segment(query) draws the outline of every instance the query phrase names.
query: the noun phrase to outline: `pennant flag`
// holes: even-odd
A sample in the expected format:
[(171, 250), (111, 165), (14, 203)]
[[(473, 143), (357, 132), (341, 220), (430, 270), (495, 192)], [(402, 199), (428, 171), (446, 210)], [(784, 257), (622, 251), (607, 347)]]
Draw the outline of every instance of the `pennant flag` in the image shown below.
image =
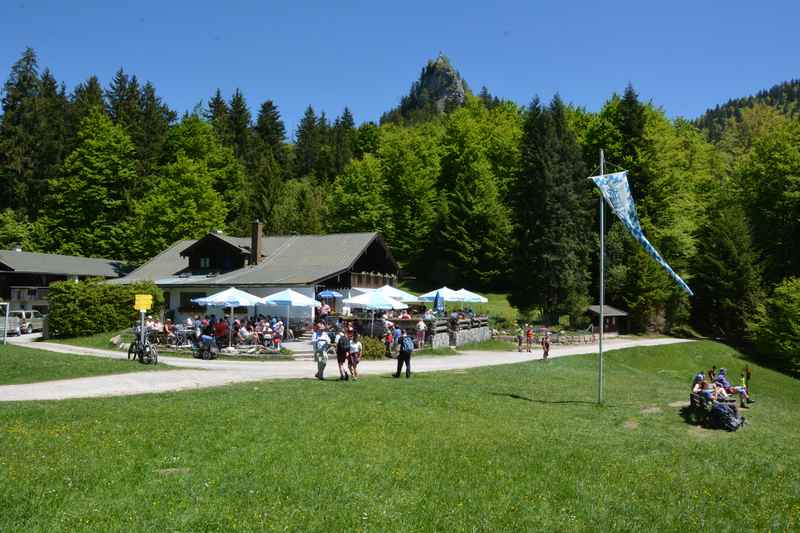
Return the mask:
[(590, 177), (601, 191), (605, 199), (613, 211), (628, 230), (650, 256), (659, 263), (678, 284), (684, 290), (691, 296), (693, 292), (680, 276), (676, 274), (673, 270), (643, 234), (627, 180), (627, 171)]

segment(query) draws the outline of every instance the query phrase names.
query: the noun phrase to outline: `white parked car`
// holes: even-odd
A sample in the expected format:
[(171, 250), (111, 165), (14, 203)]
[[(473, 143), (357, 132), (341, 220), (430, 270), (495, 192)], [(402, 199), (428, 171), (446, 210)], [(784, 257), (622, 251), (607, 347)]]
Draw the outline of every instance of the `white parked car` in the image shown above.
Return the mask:
[(35, 331), (42, 331), (44, 319), (40, 312), (36, 310), (14, 310), (9, 312), (9, 331), (16, 332), (18, 325), (20, 334), (31, 333)]

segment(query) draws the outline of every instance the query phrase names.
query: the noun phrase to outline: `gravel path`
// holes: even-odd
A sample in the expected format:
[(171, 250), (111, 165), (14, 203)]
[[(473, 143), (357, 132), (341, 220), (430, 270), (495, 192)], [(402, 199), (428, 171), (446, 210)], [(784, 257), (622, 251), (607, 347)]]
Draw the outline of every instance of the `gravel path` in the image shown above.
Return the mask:
[[(176, 368), (176, 370), (157, 372), (140, 372), (16, 385), (0, 386), (0, 401), (58, 400), (63, 399), (101, 397), (167, 392), (221, 386), (228, 384), (277, 379), (313, 378), (317, 364), (309, 361), (206, 361), (166, 356), (160, 356), (158, 361)], [(447, 371), (514, 363), (541, 359), (541, 349), (530, 354), (523, 352), (469, 351), (455, 356), (428, 356), (412, 357), (412, 372)], [(43, 350), (77, 355), (127, 359), (127, 354), (122, 352), (79, 347), (53, 343), (41, 342), (31, 346)], [(688, 342), (683, 339), (655, 338), (651, 339), (610, 339), (605, 342), (607, 350)], [(362, 361), (358, 368), (362, 376), (393, 373), (397, 365), (394, 360)], [(552, 358), (598, 352), (596, 344), (585, 345), (553, 346), (550, 354)], [(326, 373), (329, 379), (337, 378), (337, 366), (335, 360), (329, 361)]]

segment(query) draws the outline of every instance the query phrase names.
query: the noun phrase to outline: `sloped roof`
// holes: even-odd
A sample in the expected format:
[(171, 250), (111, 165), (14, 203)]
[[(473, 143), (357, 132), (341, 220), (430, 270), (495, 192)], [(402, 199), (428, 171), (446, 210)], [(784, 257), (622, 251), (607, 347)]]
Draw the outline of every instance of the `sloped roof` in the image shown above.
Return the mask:
[(63, 275), (94, 276), (117, 278), (125, 273), (125, 266), (123, 262), (99, 258), (88, 258), (75, 256), (8, 250), (0, 250), (0, 264), (13, 272), (24, 273)]
[[(375, 232), (322, 235), (267, 236), (263, 238), (265, 258), (257, 265), (248, 265), (230, 272), (213, 275), (190, 275), (184, 272), (189, 266), (188, 258), (180, 255), (197, 240), (180, 240), (121, 280), (112, 281), (117, 284), (145, 280), (151, 280), (162, 286), (237, 286), (260, 285), (303, 285), (315, 282), (348, 270), (374, 240), (381, 238)], [(232, 237), (226, 236), (224, 240), (239, 247), (249, 252), (251, 241), (249, 237)]]
[[(628, 313), (624, 311), (608, 305), (603, 305), (604, 317), (628, 316)], [(592, 305), (588, 307), (587, 311), (599, 316), (600, 312), (600, 305)]]

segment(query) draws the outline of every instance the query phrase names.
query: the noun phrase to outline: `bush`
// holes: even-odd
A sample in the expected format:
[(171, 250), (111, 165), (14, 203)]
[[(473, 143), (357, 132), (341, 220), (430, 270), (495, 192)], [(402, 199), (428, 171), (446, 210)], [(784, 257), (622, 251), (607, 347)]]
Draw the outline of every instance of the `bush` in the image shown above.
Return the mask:
[(50, 284), (48, 296), (50, 304), (50, 312), (48, 316), (49, 336), (54, 337), (68, 337), (87, 336), (110, 331), (117, 331), (131, 326), (136, 319), (138, 312), (133, 308), (134, 294), (153, 294), (153, 307), (149, 313), (159, 313), (163, 307), (163, 292), (151, 282), (143, 282), (126, 285), (111, 285), (98, 278), (78, 282), (67, 281)]
[(360, 338), (362, 345), (362, 359), (369, 360), (377, 360), (384, 359), (385, 355), (385, 343), (372, 337), (364, 336)]
[(781, 366), (793, 371), (800, 370), (800, 278), (787, 278), (775, 288), (772, 296), (766, 300), (765, 311), (756, 325), (756, 347), (759, 355), (773, 360)]

